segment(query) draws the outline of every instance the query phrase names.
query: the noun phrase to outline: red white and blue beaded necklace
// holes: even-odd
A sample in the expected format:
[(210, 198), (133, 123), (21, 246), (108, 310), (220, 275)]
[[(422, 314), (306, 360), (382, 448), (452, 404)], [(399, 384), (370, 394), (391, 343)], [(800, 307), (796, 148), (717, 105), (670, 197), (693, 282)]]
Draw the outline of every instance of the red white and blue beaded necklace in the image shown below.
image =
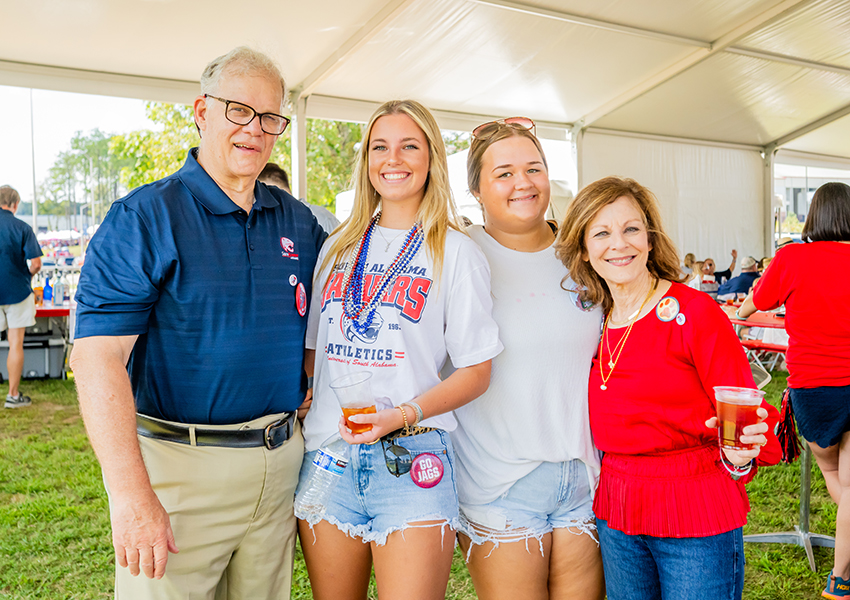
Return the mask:
[(425, 238), (420, 224), (416, 222), (408, 232), (397, 255), (383, 274), (377, 285), (370, 286), (374, 291), (372, 295), (367, 297), (367, 291), (364, 287), (364, 275), (373, 234), (381, 215), (379, 211), (373, 218), (354, 250), (353, 258), (346, 263), (343, 281), (343, 312), (351, 321), (352, 326), (358, 333), (363, 334), (370, 328), (381, 299), (386, 290), (405, 269), (416, 255)]

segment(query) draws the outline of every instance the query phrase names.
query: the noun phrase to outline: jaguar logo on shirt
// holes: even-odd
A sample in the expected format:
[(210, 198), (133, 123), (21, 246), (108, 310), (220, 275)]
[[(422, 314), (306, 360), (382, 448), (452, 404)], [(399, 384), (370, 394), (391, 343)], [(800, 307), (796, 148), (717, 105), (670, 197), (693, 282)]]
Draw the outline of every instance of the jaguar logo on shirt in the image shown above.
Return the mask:
[(282, 256), (285, 258), (289, 258), (294, 260), (298, 260), (298, 255), (295, 251), (295, 246), (293, 241), (285, 237), (280, 237), (280, 243), (282, 250)]
[(368, 344), (372, 344), (376, 342), (380, 330), (384, 322), (383, 317), (377, 312), (375, 312), (372, 322), (367, 330), (362, 334), (355, 329), (352, 325), (351, 319), (344, 315), (341, 320), (340, 326), (343, 334), (347, 340), (352, 342), (359, 340)]

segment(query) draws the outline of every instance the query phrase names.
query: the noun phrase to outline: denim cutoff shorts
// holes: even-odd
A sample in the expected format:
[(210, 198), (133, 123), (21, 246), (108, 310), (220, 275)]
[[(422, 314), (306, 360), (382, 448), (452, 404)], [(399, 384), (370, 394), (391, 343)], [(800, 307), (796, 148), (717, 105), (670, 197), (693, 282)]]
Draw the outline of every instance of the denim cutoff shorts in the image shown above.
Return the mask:
[[(448, 433), (441, 429), (413, 436), (397, 438), (394, 443), (409, 450), (413, 458), (420, 454), (431, 453), (439, 457), (443, 466), (443, 478), (432, 488), (422, 488), (415, 484), (409, 473), (397, 477), (390, 473), (386, 465), (384, 447), (389, 448), (389, 442), (370, 445), (360, 444), (351, 446), (350, 461), (334, 491), (323, 518), (348, 535), (362, 538), (364, 542), (375, 542), (379, 545), (385, 544), (389, 534), (413, 526), (420, 521), (434, 521), (438, 523), (424, 527), (442, 527), (444, 536), (446, 527), (456, 530), (459, 525), (453, 451)], [(296, 497), (309, 477), (316, 451), (304, 453)], [(453, 531), (450, 540), (454, 543)]]
[(593, 493), (586, 466), (582, 461), (576, 459), (563, 462), (544, 462), (527, 475), (513, 484), (507, 492), (492, 502), (482, 505), (460, 504), (461, 531), (475, 544), (494, 543), (496, 548), (501, 543), (524, 541), (534, 538), (539, 540), (542, 553), (542, 536), (557, 528), (574, 528), (595, 538), (595, 521), (592, 509)]

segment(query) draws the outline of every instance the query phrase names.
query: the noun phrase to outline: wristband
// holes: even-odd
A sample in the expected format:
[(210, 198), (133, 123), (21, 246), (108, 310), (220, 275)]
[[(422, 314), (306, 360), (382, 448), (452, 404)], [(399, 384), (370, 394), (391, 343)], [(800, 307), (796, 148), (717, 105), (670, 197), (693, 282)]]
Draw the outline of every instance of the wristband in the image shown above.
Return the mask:
[(312, 389), (313, 387), (314, 377), (312, 376), (308, 376), (307, 379), (307, 387), (308, 389)]

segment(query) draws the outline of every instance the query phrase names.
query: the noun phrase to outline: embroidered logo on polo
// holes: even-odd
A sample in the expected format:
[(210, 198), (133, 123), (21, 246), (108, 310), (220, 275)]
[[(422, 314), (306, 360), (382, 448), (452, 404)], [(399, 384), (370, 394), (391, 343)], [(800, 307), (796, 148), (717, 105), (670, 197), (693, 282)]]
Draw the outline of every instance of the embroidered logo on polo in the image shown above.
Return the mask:
[(293, 241), (285, 237), (280, 237), (280, 243), (282, 250), (282, 256), (285, 258), (289, 258), (294, 260), (298, 260), (298, 255), (295, 251), (295, 246)]

